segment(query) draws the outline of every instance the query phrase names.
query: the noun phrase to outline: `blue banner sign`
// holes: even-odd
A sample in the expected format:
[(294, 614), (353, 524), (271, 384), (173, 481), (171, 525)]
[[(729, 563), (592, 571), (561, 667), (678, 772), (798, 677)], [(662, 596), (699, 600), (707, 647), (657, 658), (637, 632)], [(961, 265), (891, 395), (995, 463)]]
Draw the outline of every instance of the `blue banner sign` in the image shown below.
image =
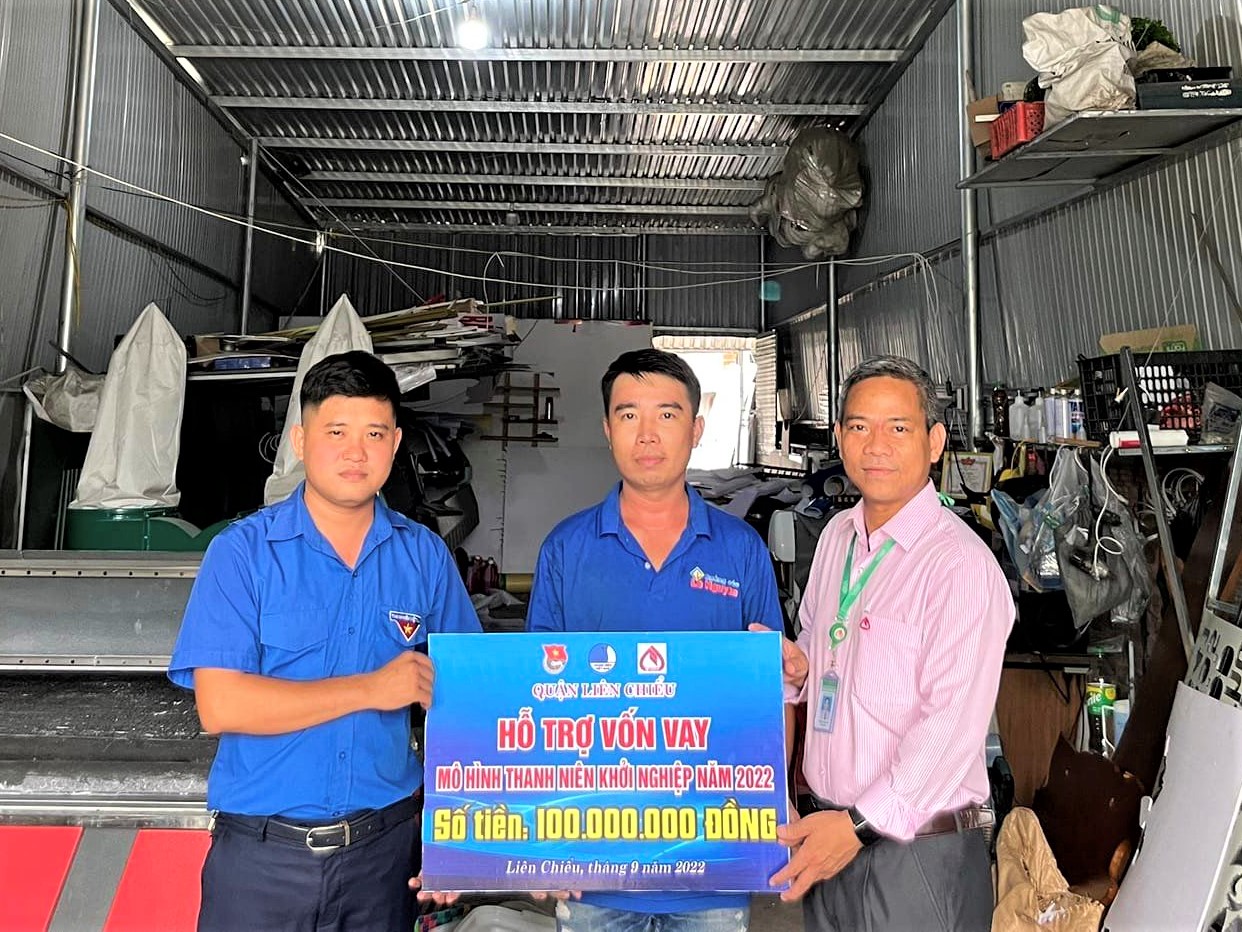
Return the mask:
[(776, 827), (788, 820), (780, 633), (608, 633), (540, 634), (430, 634), (428, 650), (437, 670), (433, 705), (427, 717), (422, 872), (424, 889), (449, 891), (572, 890), (768, 891), (768, 879), (788, 861), (787, 850), (776, 841)]

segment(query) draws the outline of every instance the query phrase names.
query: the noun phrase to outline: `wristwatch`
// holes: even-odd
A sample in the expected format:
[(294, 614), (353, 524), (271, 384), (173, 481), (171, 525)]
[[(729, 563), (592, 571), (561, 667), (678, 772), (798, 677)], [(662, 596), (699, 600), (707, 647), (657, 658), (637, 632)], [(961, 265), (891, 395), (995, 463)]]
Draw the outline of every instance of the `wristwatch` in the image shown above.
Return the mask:
[(882, 836), (872, 827), (865, 816), (857, 808), (850, 807), (846, 810), (852, 822), (855, 833), (862, 845), (866, 847), (880, 840)]

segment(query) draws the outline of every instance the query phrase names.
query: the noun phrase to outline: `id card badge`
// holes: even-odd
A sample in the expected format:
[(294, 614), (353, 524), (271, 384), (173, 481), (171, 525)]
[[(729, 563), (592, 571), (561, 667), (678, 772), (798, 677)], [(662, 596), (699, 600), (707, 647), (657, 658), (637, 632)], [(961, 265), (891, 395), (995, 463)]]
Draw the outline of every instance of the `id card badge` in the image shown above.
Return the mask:
[(816, 707), (814, 721), (815, 730), (824, 733), (832, 733), (834, 729), (839, 691), (839, 679), (836, 673), (830, 671), (822, 676)]

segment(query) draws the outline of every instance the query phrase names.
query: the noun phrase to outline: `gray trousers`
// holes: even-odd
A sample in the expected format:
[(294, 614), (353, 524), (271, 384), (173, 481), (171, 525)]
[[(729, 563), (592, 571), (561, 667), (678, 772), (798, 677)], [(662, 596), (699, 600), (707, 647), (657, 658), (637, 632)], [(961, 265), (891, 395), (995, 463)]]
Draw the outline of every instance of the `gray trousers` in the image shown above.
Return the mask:
[(923, 837), (904, 843), (884, 839), (866, 848), (837, 876), (812, 888), (803, 900), (806, 932), (989, 932), (994, 903), (990, 858), (982, 830)]

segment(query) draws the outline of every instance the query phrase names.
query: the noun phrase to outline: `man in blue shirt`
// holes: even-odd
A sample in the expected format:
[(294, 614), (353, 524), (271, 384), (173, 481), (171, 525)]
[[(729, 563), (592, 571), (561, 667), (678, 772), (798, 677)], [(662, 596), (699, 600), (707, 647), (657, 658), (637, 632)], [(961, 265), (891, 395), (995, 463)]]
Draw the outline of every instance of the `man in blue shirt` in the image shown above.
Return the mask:
[(325, 358), (308, 371), (301, 388), (302, 424), (293, 428), (290, 437), (307, 479), (289, 498), (234, 524), (219, 535), (205, 552), (168, 670), (173, 683), (194, 690), (202, 728), (221, 737), (208, 782), (208, 806), (214, 813), (213, 840), (203, 868), (199, 930), (410, 930), (416, 906), (406, 880), (418, 873), (417, 815), (423, 768), (411, 745), (410, 706), (431, 704), (434, 672), (424, 651), (429, 631), (479, 631), (479, 623), (450, 554), (438, 536), (377, 501), (401, 438), (395, 419), (401, 396), (393, 371), (370, 353), (351, 352)]
[[(685, 482), (686, 467), (705, 426), (698, 414), (701, 393), (698, 380), (684, 360), (670, 353), (648, 349), (625, 353), (613, 362), (603, 377), (604, 429), (622, 482), (602, 503), (563, 520), (547, 537), (539, 555), (527, 619), (527, 631), (739, 631), (754, 623), (782, 631), (783, 621), (769, 554), (759, 535), (743, 521), (707, 505)], [(749, 923), (749, 896), (742, 894), (592, 892), (558, 904), (558, 929), (576, 932), (745, 932)]]

